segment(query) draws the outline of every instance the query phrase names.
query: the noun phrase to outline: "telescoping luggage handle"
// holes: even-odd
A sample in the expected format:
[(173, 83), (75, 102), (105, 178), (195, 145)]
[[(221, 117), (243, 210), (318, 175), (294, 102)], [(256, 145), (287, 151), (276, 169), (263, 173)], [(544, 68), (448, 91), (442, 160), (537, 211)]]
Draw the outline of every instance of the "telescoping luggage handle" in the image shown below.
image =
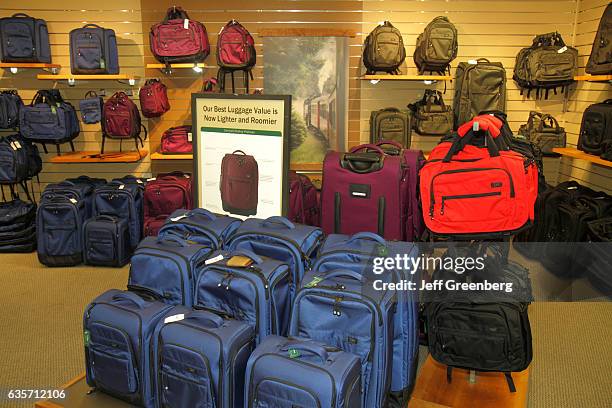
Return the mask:
[(118, 293), (113, 296), (113, 300), (122, 301), (127, 301), (131, 302), (137, 306), (140, 309), (144, 308), (146, 304), (145, 300), (135, 293), (131, 292), (121, 292), (123, 293)]
[(279, 349), (284, 352), (288, 352), (290, 358), (297, 358), (301, 356), (300, 352), (304, 352), (309, 353), (315, 355), (319, 357), (324, 364), (328, 359), (328, 353), (326, 349), (322, 346), (311, 341), (305, 341), (303, 342), (289, 343)]
[(475, 118), (472, 120), (460, 126), (457, 132), (459, 136), (453, 143), (447, 154), (442, 161), (446, 163), (450, 162), (453, 156), (462, 150), (475, 136), (478, 131), (483, 131), (486, 138), (486, 146), (489, 153), (490, 157), (496, 157), (500, 155), (499, 150), (494, 140), (501, 132), (497, 126), (497, 122), (502, 123), (499, 120), (488, 115), (484, 115)]
[(268, 227), (276, 225), (276, 226), (280, 225), (284, 226), (289, 229), (296, 229), (295, 224), (286, 218), (281, 216), (272, 216), (262, 221), (262, 226), (266, 226)]

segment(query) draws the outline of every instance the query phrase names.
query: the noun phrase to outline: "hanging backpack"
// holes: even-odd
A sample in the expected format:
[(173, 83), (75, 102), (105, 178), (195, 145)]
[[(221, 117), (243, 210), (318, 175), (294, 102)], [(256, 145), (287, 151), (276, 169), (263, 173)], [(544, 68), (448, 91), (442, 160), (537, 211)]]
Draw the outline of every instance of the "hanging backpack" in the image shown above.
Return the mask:
[(407, 106), (412, 111), (414, 119), (413, 128), (419, 135), (434, 136), (442, 136), (451, 132), (453, 128), (453, 115), (452, 108), (444, 103), (442, 92), (428, 89), (424, 93), (423, 98), (413, 104)]
[(117, 139), (134, 139), (138, 152), (138, 141), (140, 141), (141, 146), (144, 147), (143, 139), (140, 137), (141, 127), (145, 133), (144, 141), (147, 137), (147, 129), (142, 125), (139, 110), (135, 103), (123, 92), (117, 92), (106, 101), (103, 106), (102, 141), (101, 154), (104, 154), (105, 141), (106, 137)]
[(596, 155), (600, 155), (605, 152), (612, 143), (612, 99), (609, 99), (604, 102), (590, 105), (584, 112), (582, 119), (578, 144), (578, 149), (590, 154)]
[(442, 16), (438, 16), (431, 21), (426, 27), (424, 31), (417, 39), (417, 43), (414, 54), (414, 60), (420, 75), (426, 72), (434, 72), (443, 75), (447, 70), (450, 74), (450, 63), (456, 58), (458, 50), (457, 30), (447, 17)]
[(481, 58), (476, 61), (464, 62), (459, 63), (456, 71), (455, 90), (453, 105), (453, 110), (455, 117), (454, 124), (456, 129), (462, 124), (467, 122), (482, 112), (487, 111), (500, 111), (504, 112), (506, 107), (506, 72), (501, 62), (491, 62), (487, 59)]
[(191, 154), (193, 151), (193, 147), (191, 137), (191, 125), (184, 125), (182, 126), (172, 127), (166, 130), (162, 136), (161, 140), (160, 151), (163, 154)]
[(551, 89), (557, 94), (556, 88), (561, 88), (562, 94), (574, 80), (574, 73), (577, 67), (578, 52), (576, 48), (566, 45), (559, 33), (555, 32), (536, 36), (531, 46), (523, 49), (517, 54), (513, 78), (521, 90), (521, 95), (526, 89), (528, 98), (532, 90), (536, 90), (536, 99), (540, 99), (542, 95), (547, 99)]
[(17, 129), (19, 122), (19, 112), (24, 103), (16, 90), (0, 91), (0, 129)]
[(103, 28), (95, 24), (87, 24), (80, 28), (70, 31), (69, 39), (71, 74), (119, 74), (119, 67), (117, 41), (114, 30)]
[(18, 13), (8, 17), (0, 18), (0, 60), (4, 63), (12, 62), (21, 63), (51, 63), (51, 55), (47, 25), (45, 20), (33, 18), (23, 13)]
[(77, 116), (75, 108), (69, 103), (64, 101), (59, 91), (55, 89), (38, 91), (30, 104), (21, 108), (19, 120), (20, 126), (20, 132), (23, 137), (33, 142), (42, 144), (45, 152), (47, 154), (46, 144), (55, 144), (59, 156), (60, 152), (59, 145), (63, 143), (70, 143), (72, 151), (75, 151), (72, 140), (77, 137), (80, 132), (80, 123)]
[(406, 147), (410, 147), (411, 139), (411, 133), (410, 116), (407, 112), (391, 107), (371, 112), (370, 119), (370, 142), (375, 144), (384, 140), (389, 140), (397, 142)]
[(399, 74), (399, 68), (404, 62), (406, 57), (406, 53), (401, 32), (388, 21), (386, 21), (375, 28), (366, 38), (364, 43), (363, 58), (363, 62), (366, 69), (366, 74), (374, 74), (378, 71), (382, 71), (391, 74)]
[(608, 4), (601, 18), (592, 48), (590, 56), (585, 69), (588, 74), (599, 75), (612, 74), (612, 4)]
[(527, 124), (521, 125), (518, 133), (537, 145), (543, 153), (549, 155), (553, 154), (553, 148), (566, 146), (566, 133), (564, 128), (559, 126), (558, 121), (551, 115), (539, 113), (531, 110)]
[(194, 63), (203, 62), (210, 53), (210, 46), (205, 26), (201, 23), (194, 20), (190, 20), (186, 11), (179, 7), (174, 6), (168, 9), (164, 20), (160, 23), (153, 25), (150, 32), (150, 46), (152, 53), (158, 61), (168, 66), (172, 63)]
[(100, 122), (102, 118), (102, 113), (104, 102), (102, 97), (98, 96), (96, 92), (90, 90), (85, 94), (85, 98), (79, 102), (79, 106), (81, 114), (82, 121), (87, 124), (94, 124)]
[(235, 93), (234, 71), (241, 70), (244, 75), (244, 81), (247, 95), (249, 92), (249, 77), (253, 81), (252, 69), (256, 63), (256, 52), (254, 44), (254, 39), (247, 29), (235, 20), (230, 20), (221, 30), (217, 42), (216, 58), (219, 69), (217, 79), (222, 93), (225, 89), (225, 77), (227, 73), (231, 73), (232, 83), (232, 92)]
[(292, 222), (314, 226), (320, 225), (320, 212), (319, 193), (309, 177), (291, 170), (289, 173), (289, 197), (288, 214), (287, 218)]
[(167, 87), (159, 79), (150, 79), (146, 81), (144, 86), (140, 89), (139, 96), (142, 113), (146, 118), (158, 117), (167, 112), (170, 108), (169, 101), (167, 95)]

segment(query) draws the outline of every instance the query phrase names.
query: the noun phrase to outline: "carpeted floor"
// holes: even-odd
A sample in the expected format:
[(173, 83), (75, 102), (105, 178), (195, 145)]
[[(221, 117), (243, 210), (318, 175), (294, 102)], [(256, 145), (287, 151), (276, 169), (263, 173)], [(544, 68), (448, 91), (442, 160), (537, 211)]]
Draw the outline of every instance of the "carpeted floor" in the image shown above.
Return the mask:
[[(82, 329), (82, 312), (87, 303), (97, 295), (108, 288), (124, 288), (127, 281), (127, 269), (114, 269), (81, 267), (52, 269), (40, 266), (34, 254), (22, 255), (0, 255), (0, 280), (2, 284), (2, 301), (0, 307), (0, 407), (33, 407), (33, 401), (8, 401), (7, 394), (9, 389), (47, 389), (57, 387), (84, 371)], [(536, 303), (531, 306), (530, 313), (534, 343), (534, 359), (532, 364), (529, 395), (529, 406), (539, 408), (590, 407), (588, 408), (610, 407), (610, 391), (612, 387), (612, 349), (610, 340), (612, 336), (612, 303)]]

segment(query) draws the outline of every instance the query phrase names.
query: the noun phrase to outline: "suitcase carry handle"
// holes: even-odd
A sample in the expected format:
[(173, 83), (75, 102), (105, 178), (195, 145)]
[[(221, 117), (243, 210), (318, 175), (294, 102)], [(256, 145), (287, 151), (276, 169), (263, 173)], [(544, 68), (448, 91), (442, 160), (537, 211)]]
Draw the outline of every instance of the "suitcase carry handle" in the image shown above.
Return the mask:
[(187, 242), (183, 239), (177, 235), (174, 235), (176, 234), (170, 232), (166, 235), (157, 239), (157, 242), (165, 244), (169, 242), (175, 243), (182, 247), (184, 247), (188, 246)]
[(281, 216), (271, 216), (263, 221), (262, 224), (264, 226), (268, 226), (272, 224), (280, 224), (290, 229), (295, 229), (295, 224), (286, 218)]
[(378, 146), (391, 145), (398, 148), (399, 149), (403, 149), (404, 147), (402, 144), (396, 141), (392, 140), (382, 140), (378, 142), (377, 141), (376, 146)]
[(95, 91), (91, 90), (89, 90), (85, 95), (85, 99), (89, 98), (90, 97), (98, 97), (97, 93)]
[(208, 210), (201, 208), (197, 208), (189, 211), (185, 214), (188, 217), (192, 215), (201, 215), (213, 220), (217, 219), (217, 216)]
[(98, 28), (102, 29), (102, 27), (98, 25), (93, 23), (90, 23), (85, 25), (81, 28), (84, 28), (91, 27)]
[(384, 151), (376, 144), (360, 144), (362, 145), (355, 146), (348, 151), (351, 153), (356, 153), (363, 150), (369, 150), (367, 149), (373, 150), (379, 153), (384, 155)]
[(193, 311), (186, 316), (185, 315), (185, 320), (194, 320), (205, 324), (209, 327), (219, 328), (223, 325), (224, 321), (222, 317), (210, 312), (203, 311), (199, 311), (195, 310), (197, 311)]
[(24, 13), (16, 13), (11, 16), (12, 18), (15, 17), (25, 17), (30, 18), (32, 17)]
[(338, 277), (343, 277), (350, 278), (354, 280), (361, 281), (364, 279), (363, 275), (355, 271), (350, 270), (346, 269), (335, 269), (330, 271), (319, 277), (323, 279), (320, 282), (333, 278)]
[(231, 251), (229, 255), (230, 257), (237, 256), (242, 256), (246, 257), (250, 259), (256, 264), (261, 264), (263, 261), (263, 259), (252, 251), (242, 249), (238, 249), (238, 250)]
[(234, 154), (241, 153), (241, 154), (246, 156), (246, 153), (241, 150), (235, 150), (232, 154), (232, 155)]
[(282, 347), (280, 351), (286, 352), (290, 352), (293, 357), (296, 354), (291, 353), (291, 350), (296, 350), (310, 353), (316, 355), (320, 358), (322, 362), (326, 362), (328, 358), (328, 353), (326, 349), (322, 346), (313, 342), (306, 341), (304, 342), (290, 344), (290, 343)]
[(123, 292), (114, 295), (112, 300), (120, 300), (129, 301), (135, 304), (138, 308), (143, 309), (146, 303), (144, 299), (143, 299), (138, 295), (132, 292)]
[(360, 232), (351, 236), (346, 242), (346, 244), (349, 244), (358, 241), (362, 240), (373, 241), (378, 243), (386, 247), (387, 243), (384, 238), (383, 238), (377, 234), (370, 232)]
[(555, 130), (558, 134), (560, 127), (557, 120), (551, 115), (545, 114), (547, 115), (542, 115), (542, 117), (540, 121), (538, 129), (539, 129), (539, 132), (542, 132), (546, 124), (546, 121), (549, 121), (550, 125), (550, 126), (547, 127), (555, 128)]
[(117, 221), (117, 218), (113, 216), (109, 215), (107, 215), (101, 214), (103, 215), (99, 215), (94, 219), (99, 220), (105, 220), (110, 221), (114, 223)]
[[(454, 155), (463, 150), (464, 147), (469, 144), (476, 134), (476, 132), (472, 130), (467, 132), (463, 137), (456, 138), (451, 147), (442, 161), (446, 163), (450, 162)], [(479, 128), (485, 132), (486, 142), (486, 146), (490, 157), (496, 157), (500, 155), (499, 150), (495, 142), (490, 130), (495, 129), (500, 133), (499, 129), (495, 128), (490, 121), (479, 121), (479, 125), (485, 124), (486, 128), (482, 127)], [(470, 125), (470, 130), (473, 120), (461, 126)]]
[(476, 117), (470, 121), (465, 123), (458, 128), (457, 133), (460, 137), (464, 136), (474, 129), (474, 125), (477, 123), (479, 128), (477, 129), (486, 131), (494, 138), (498, 137), (501, 132), (501, 127), (503, 124), (499, 119), (489, 115), (482, 115)]

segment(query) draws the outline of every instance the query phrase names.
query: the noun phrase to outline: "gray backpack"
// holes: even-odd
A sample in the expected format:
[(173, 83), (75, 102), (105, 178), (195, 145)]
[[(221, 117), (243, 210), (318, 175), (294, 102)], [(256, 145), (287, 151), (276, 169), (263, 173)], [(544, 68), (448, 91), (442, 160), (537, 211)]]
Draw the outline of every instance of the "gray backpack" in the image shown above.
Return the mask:
[(439, 16), (432, 20), (426, 27), (423, 33), (417, 39), (417, 43), (414, 54), (414, 60), (420, 74), (426, 72), (434, 72), (443, 75), (447, 70), (450, 74), (450, 62), (456, 58), (458, 50), (457, 30), (447, 17)]
[(552, 115), (540, 113), (535, 111), (531, 111), (527, 123), (521, 126), (518, 133), (526, 138), (540, 148), (543, 154), (549, 155), (554, 153), (552, 149), (556, 147), (566, 147), (566, 133), (564, 128), (559, 126), (558, 122)]
[(370, 121), (370, 141), (375, 144), (382, 141), (394, 141), (399, 143), (406, 148), (410, 148), (411, 138), (411, 133), (410, 116), (407, 112), (394, 108), (386, 108), (380, 110), (371, 112)]
[(392, 74), (399, 74), (399, 68), (405, 60), (406, 54), (402, 37), (401, 32), (392, 25), (389, 21), (385, 21), (382, 25), (377, 26), (366, 38), (364, 43), (363, 58), (363, 62), (366, 69), (366, 74), (375, 74), (378, 70)]
[(422, 99), (407, 107), (412, 111), (413, 119), (413, 128), (419, 135), (434, 136), (443, 136), (452, 131), (453, 127), (453, 116), (452, 107), (445, 105), (441, 91), (426, 89)]
[(551, 89), (557, 95), (557, 88), (561, 88), (562, 94), (574, 80), (574, 75), (578, 62), (578, 49), (566, 45), (560, 34), (555, 32), (536, 36), (533, 41), (532, 46), (523, 49), (517, 54), (513, 78), (521, 90), (521, 95), (525, 89), (529, 98), (532, 90), (536, 90), (536, 98), (540, 99), (543, 94), (546, 100)]
[(612, 74), (612, 4), (608, 4), (601, 19), (589, 59), (585, 69), (587, 73), (597, 75)]
[(468, 62), (460, 62), (456, 70), (455, 91), (453, 105), (455, 128), (468, 121), (482, 112), (489, 111), (499, 111), (504, 112), (506, 105), (506, 73), (501, 62), (491, 62), (484, 58), (479, 58), (476, 63)]

